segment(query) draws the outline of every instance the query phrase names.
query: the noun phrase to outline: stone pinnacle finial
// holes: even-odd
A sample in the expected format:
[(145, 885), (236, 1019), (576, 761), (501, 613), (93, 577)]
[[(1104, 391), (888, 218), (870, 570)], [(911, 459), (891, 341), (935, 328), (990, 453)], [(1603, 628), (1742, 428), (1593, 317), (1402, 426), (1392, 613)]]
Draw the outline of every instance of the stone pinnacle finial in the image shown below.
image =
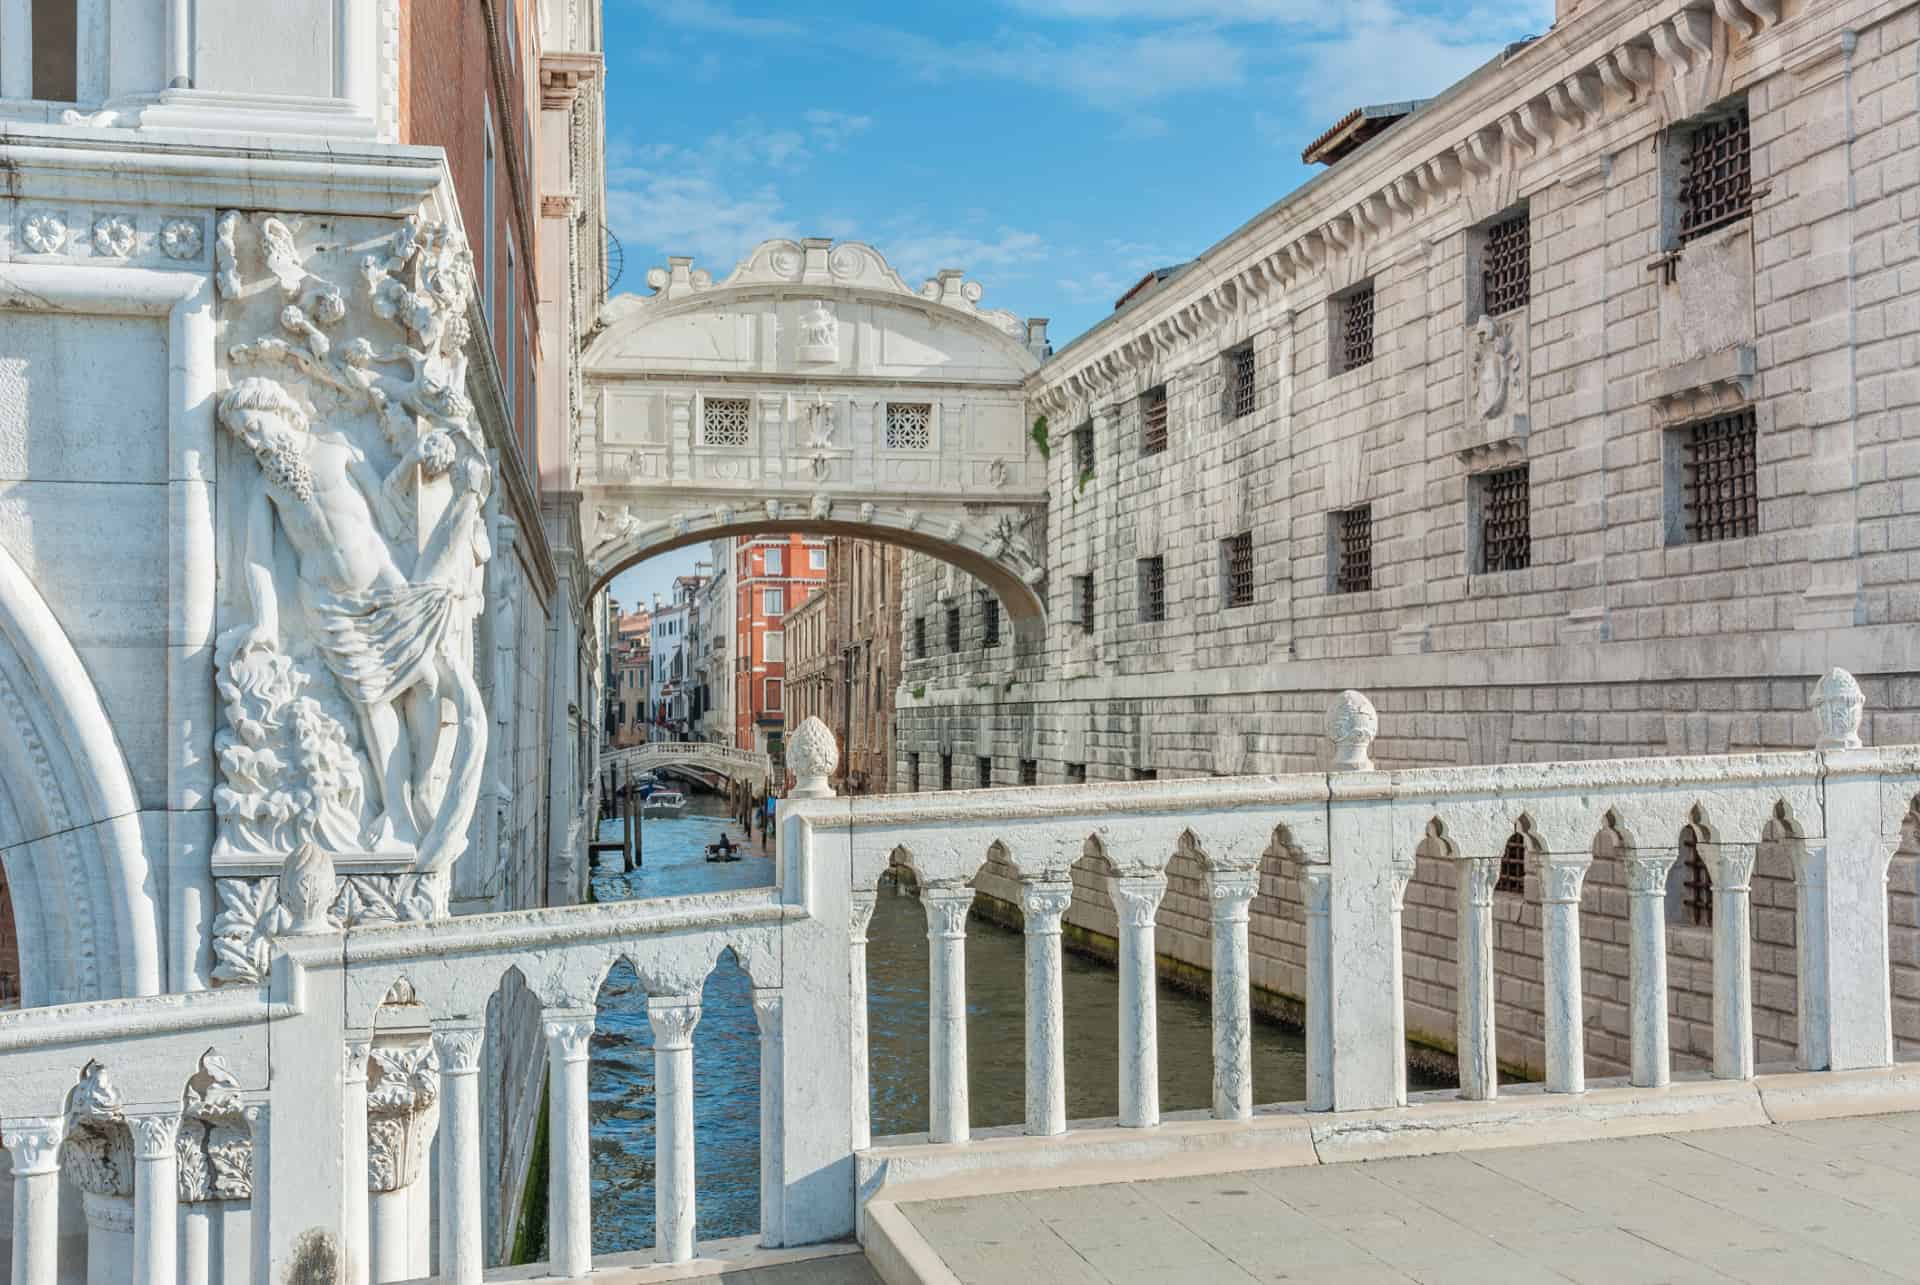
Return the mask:
[(839, 748), (831, 731), (818, 717), (810, 716), (801, 725), (787, 745), (786, 766), (796, 779), (796, 787), (789, 797), (800, 798), (822, 798), (835, 797), (828, 780), (838, 763)]
[(1864, 706), (1864, 696), (1857, 682), (1848, 671), (1836, 667), (1830, 670), (1814, 687), (1811, 702), (1818, 732), (1815, 748), (1820, 750), (1861, 748), (1862, 743), (1859, 733)]
[(1368, 750), (1378, 731), (1378, 717), (1375, 708), (1365, 695), (1355, 690), (1347, 690), (1340, 693), (1329, 706), (1327, 717), (1328, 736), (1334, 745), (1332, 771), (1370, 771), (1375, 769)]
[(280, 880), (279, 897), (291, 920), (283, 931), (284, 935), (308, 935), (335, 932), (327, 913), (336, 892), (333, 861), (330, 856), (316, 844), (310, 841), (300, 845), (286, 860)]

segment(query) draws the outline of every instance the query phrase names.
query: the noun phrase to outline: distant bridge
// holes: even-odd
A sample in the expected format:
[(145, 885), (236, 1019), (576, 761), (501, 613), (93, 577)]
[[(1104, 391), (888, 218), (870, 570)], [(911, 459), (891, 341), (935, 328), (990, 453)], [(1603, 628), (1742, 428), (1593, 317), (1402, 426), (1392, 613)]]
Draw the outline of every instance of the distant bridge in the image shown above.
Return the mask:
[(733, 779), (749, 779), (763, 785), (770, 779), (772, 767), (769, 755), (712, 742), (649, 742), (638, 746), (605, 751), (602, 763), (623, 775), (679, 766), (695, 767), (719, 773)]

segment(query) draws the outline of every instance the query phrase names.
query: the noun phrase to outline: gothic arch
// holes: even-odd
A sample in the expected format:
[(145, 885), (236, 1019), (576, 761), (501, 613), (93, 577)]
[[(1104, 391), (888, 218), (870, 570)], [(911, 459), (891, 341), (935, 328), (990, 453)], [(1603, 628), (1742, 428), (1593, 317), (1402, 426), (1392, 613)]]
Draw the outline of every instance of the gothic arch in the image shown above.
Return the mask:
[(0, 549), (0, 729), (0, 858), (13, 899), (22, 965), (22, 1003), (29, 1006), (158, 993), (164, 988), (160, 951), (160, 907), (141, 833), (138, 795), (108, 716), (78, 653), (26, 573), (4, 549)]

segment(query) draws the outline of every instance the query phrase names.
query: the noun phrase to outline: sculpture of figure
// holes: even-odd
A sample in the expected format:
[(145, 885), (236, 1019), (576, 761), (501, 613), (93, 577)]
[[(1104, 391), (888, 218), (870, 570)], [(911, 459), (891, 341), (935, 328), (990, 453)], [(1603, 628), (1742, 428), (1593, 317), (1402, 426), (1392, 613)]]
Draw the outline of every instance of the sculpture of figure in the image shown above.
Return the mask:
[[(481, 510), (491, 478), (483, 463), (455, 470), (456, 446), (445, 431), (420, 435), (383, 479), (348, 437), (313, 426), (297, 401), (275, 380), (256, 376), (239, 381), (219, 403), (219, 423), (253, 453), (267, 485), (248, 506), (244, 572), (254, 617), (233, 651), (280, 648), (280, 603), (273, 570), (274, 517), (298, 558), (299, 597), (313, 628), (315, 648), (358, 713), (383, 808), (372, 830), (377, 848), (401, 842), (418, 848), (422, 869), (442, 869), (463, 851), (485, 750), (486, 731), (480, 694), (457, 650), (472, 622), (478, 569), (489, 556)], [(425, 542), (411, 578), (397, 565), (389, 542), (408, 532), (401, 503), (420, 477), (450, 476), (455, 494)], [(448, 770), (454, 806), (440, 807), (442, 791), (432, 775), (441, 753), (441, 700), (453, 705), (457, 738)]]

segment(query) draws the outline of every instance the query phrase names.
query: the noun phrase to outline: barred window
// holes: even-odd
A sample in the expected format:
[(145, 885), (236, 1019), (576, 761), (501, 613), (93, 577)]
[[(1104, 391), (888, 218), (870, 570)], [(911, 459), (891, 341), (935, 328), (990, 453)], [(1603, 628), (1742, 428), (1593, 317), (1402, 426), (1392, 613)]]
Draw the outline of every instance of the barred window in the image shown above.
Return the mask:
[(1682, 505), (1686, 542), (1704, 542), (1750, 536), (1757, 533), (1757, 423), (1754, 410), (1750, 408), (1692, 425), (1684, 430)]
[(707, 398), (703, 400), (701, 444), (709, 446), (740, 447), (749, 444), (751, 415), (749, 398)]
[(1034, 759), (1020, 759), (1019, 764), (1019, 783), (1024, 786), (1038, 785), (1038, 761)]
[(928, 450), (931, 446), (932, 405), (927, 403), (888, 403), (886, 409), (886, 422), (885, 439), (887, 448), (897, 450)]
[(941, 753), (940, 758), (940, 790), (949, 791), (953, 789), (953, 759), (951, 753)]
[(916, 793), (920, 791), (921, 787), (920, 756), (918, 752), (909, 751), (906, 756), (907, 764), (907, 788), (909, 793)]
[(1141, 425), (1141, 454), (1145, 456), (1165, 452), (1168, 444), (1168, 403), (1166, 386), (1160, 385), (1147, 391), (1140, 397)]
[(1228, 419), (1238, 419), (1251, 414), (1257, 403), (1257, 371), (1254, 347), (1250, 342), (1226, 353), (1226, 370), (1228, 382)]
[(1067, 763), (1065, 767), (1065, 776), (1067, 784), (1085, 784), (1087, 780), (1087, 765), (1083, 763)]
[(1094, 628), (1094, 581), (1091, 574), (1073, 577), (1075, 621), (1085, 632), (1091, 633)]
[(1479, 572), (1494, 572), (1526, 568), (1530, 565), (1530, 504), (1529, 467), (1523, 464), (1484, 475), (1478, 482), (1480, 494)]
[(1230, 608), (1252, 605), (1254, 576), (1252, 537), (1250, 532), (1244, 532), (1221, 540), (1221, 548), (1226, 606)]
[(1750, 125), (1748, 111), (1744, 103), (1735, 114), (1693, 128), (1679, 193), (1681, 222), (1679, 238), (1682, 244), (1751, 214), (1752, 204)]
[(1691, 824), (1681, 830), (1677, 865), (1681, 882), (1681, 898), (1675, 912), (1669, 917), (1680, 923), (1711, 928), (1713, 921), (1713, 886), (1710, 872), (1699, 850), (1697, 832)]
[(1372, 541), (1370, 504), (1335, 513), (1334, 544), (1334, 592), (1347, 593), (1370, 590), (1372, 586)]
[(1530, 214), (1523, 210), (1515, 215), (1487, 228), (1481, 268), (1482, 310), (1488, 316), (1496, 316), (1527, 305), (1530, 299)]
[(1093, 424), (1089, 421), (1076, 429), (1073, 434), (1074, 456), (1074, 463), (1076, 478), (1086, 477), (1093, 472), (1095, 464)]
[(977, 758), (977, 783), (979, 788), (990, 788), (992, 784), (992, 758), (983, 756)]
[(1154, 781), (1158, 779), (1157, 769), (1149, 768), (1133, 768), (1130, 775), (1134, 781)]
[(1371, 364), (1375, 354), (1375, 295), (1373, 282), (1369, 282), (1340, 297), (1338, 304), (1338, 321), (1336, 373), (1350, 371)]
[(961, 650), (962, 644), (961, 611), (957, 606), (949, 606), (946, 610), (946, 645), (949, 652), (957, 652)]
[(924, 616), (914, 617), (913, 626), (913, 654), (916, 659), (925, 659), (928, 653), (926, 620)]
[(1526, 846), (1523, 836), (1516, 831), (1507, 841), (1500, 860), (1499, 872), (1495, 884), (1495, 893), (1509, 893), (1522, 896), (1525, 890)]
[(1137, 560), (1139, 619), (1143, 622), (1155, 622), (1164, 621), (1166, 617), (1166, 589), (1164, 560), (1161, 556)]
[(1000, 604), (996, 598), (989, 596), (982, 600), (982, 623), (983, 647), (996, 647), (1000, 641)]

